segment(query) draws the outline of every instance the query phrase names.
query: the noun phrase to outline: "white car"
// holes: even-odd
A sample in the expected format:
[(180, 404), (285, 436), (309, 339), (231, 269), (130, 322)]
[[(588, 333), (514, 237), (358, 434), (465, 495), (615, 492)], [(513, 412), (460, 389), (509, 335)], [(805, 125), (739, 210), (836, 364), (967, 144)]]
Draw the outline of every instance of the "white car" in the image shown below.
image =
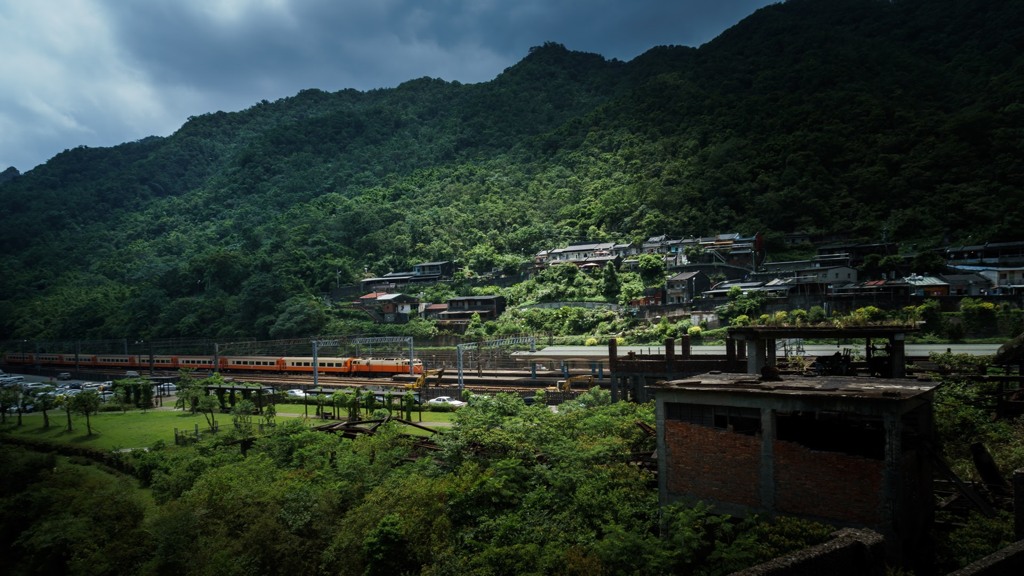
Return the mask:
[(462, 407), (467, 405), (467, 403), (448, 396), (439, 396), (428, 401), (427, 404), (437, 406), (450, 406), (454, 408)]
[(306, 392), (301, 389), (290, 389), (285, 391), (285, 396), (289, 398), (306, 398)]

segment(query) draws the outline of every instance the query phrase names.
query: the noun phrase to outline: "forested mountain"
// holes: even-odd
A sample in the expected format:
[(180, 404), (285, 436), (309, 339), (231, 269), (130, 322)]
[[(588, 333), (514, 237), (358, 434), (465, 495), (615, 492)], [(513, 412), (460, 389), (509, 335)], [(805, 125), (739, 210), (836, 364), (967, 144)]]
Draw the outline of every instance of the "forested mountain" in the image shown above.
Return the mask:
[(307, 336), (308, 324), (290, 322), (287, 311), (306, 306), (312, 296), (370, 273), (409, 269), (416, 261), (455, 260), (483, 271), (569, 241), (763, 231), (770, 239), (795, 230), (935, 245), (946, 241), (1019, 239), (1024, 206), (1024, 3), (981, 0), (794, 0), (763, 8), (701, 48), (656, 47), (629, 62), (611, 61), (549, 42), (489, 82), (467, 85), (423, 77), (390, 89), (328, 93), (313, 89), (236, 113), (218, 112), (191, 118), (175, 134), (102, 149), (72, 148), (25, 174), (0, 176), (0, 338)]

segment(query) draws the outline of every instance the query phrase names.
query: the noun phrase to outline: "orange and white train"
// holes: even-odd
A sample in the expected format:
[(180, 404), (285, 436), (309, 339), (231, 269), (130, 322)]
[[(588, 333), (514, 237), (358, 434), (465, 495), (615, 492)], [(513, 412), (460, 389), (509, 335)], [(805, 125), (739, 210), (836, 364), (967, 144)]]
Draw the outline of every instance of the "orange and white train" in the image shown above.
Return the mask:
[[(3, 355), (5, 364), (11, 366), (28, 365), (124, 370), (176, 370), (185, 368), (206, 371), (229, 372), (245, 372), (304, 373), (313, 374), (313, 357), (227, 356), (176, 355), (69, 354), (7, 352)], [(356, 376), (363, 377), (390, 376), (398, 374), (422, 374), (423, 364), (419, 359), (398, 358), (317, 357), (317, 372), (326, 375)]]

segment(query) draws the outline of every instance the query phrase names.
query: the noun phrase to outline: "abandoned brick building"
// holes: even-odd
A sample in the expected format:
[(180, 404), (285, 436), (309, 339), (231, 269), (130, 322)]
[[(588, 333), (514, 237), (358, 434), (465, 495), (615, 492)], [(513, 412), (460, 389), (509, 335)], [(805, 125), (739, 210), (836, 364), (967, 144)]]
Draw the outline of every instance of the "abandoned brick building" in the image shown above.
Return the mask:
[(664, 504), (681, 498), (710, 502), (723, 512), (745, 515), (749, 513), (798, 516), (845, 526), (868, 527), (884, 535), (889, 554), (903, 562), (915, 563), (908, 555), (926, 553), (929, 547), (923, 539), (932, 521), (930, 444), (933, 440), (932, 396), (935, 382), (839, 376), (823, 377), (790, 376), (782, 380), (765, 380), (749, 374), (708, 373), (689, 378), (665, 382), (654, 387), (657, 417), (660, 497)]

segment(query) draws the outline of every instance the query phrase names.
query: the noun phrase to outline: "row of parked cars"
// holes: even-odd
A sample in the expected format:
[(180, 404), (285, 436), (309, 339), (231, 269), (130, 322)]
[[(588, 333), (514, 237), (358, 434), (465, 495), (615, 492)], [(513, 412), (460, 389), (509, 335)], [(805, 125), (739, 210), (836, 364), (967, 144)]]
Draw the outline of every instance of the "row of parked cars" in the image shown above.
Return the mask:
[(19, 375), (13, 375), (7, 374), (0, 370), (0, 387), (6, 388), (11, 387), (15, 385), (19, 385), (24, 381), (24, 377)]
[[(51, 382), (26, 380), (24, 376), (3, 374), (0, 378), (0, 387), (16, 389), (20, 394), (20, 410), (24, 413), (34, 411), (39, 397), (48, 396), (52, 398), (73, 396), (86, 391), (95, 391), (103, 401), (109, 400), (113, 395), (113, 381), (99, 382), (63, 382), (57, 385)], [(13, 413), (18, 411), (19, 405), (8, 407), (8, 411)]]
[[(433, 406), (447, 406), (453, 408), (458, 408), (466, 405), (466, 402), (447, 396), (439, 396), (427, 401), (426, 404)], [(314, 391), (309, 391), (301, 389), (290, 389), (283, 392), (285, 398), (298, 399), (308, 398), (313, 399), (320, 394)], [(378, 394), (378, 399), (383, 401), (383, 394)]]

